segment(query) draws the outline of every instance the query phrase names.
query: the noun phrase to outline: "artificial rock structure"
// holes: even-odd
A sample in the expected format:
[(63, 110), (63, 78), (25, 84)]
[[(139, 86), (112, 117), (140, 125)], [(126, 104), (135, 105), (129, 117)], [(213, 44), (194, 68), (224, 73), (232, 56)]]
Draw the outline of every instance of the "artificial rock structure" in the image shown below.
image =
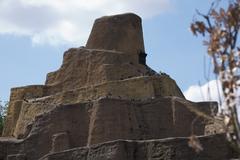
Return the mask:
[(146, 55), (144, 47), (141, 19), (136, 14), (128, 14), (102, 17), (96, 20), (89, 38), (86, 47), (74, 48), (70, 49), (64, 53), (63, 63), (59, 70), (48, 74), (45, 85), (37, 85), (15, 88), (11, 90), (10, 103), (6, 123), (0, 143), (0, 160), (6, 159), (11, 160), (35, 160), (39, 159), (46, 160), (101, 160), (105, 159), (114, 160), (143, 160), (147, 159), (160, 160), (202, 159), (206, 160), (225, 159), (232, 157), (232, 152), (225, 141), (222, 135), (203, 136), (199, 138), (205, 150), (198, 154), (188, 146), (188, 138), (173, 138), (177, 137), (189, 137), (193, 131), (195, 135), (204, 135), (205, 126), (209, 123), (195, 115), (195, 109), (210, 115), (214, 103), (207, 102), (195, 103), (187, 101), (175, 81), (165, 74), (159, 74), (149, 68), (146, 64)]

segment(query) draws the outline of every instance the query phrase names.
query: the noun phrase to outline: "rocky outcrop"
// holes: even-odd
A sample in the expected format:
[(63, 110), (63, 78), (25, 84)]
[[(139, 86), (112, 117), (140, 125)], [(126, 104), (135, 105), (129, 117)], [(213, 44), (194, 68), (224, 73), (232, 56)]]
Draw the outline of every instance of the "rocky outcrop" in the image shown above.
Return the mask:
[[(189, 104), (185, 104), (172, 97), (164, 97), (151, 100), (151, 99), (143, 101), (124, 100), (109, 98), (104, 98), (86, 103), (70, 104), (58, 106), (54, 110), (36, 117), (35, 118), (32, 124), (28, 125), (26, 129), (22, 128), (19, 128), (19, 138), (24, 138), (24, 140), (18, 145), (26, 147), (21, 149), (29, 159), (35, 159), (50, 152), (65, 148), (71, 149), (76, 147), (91, 146), (91, 145), (119, 139), (144, 140), (151, 139), (159, 139), (169, 137), (186, 137), (190, 135), (192, 131), (190, 126), (196, 117), (197, 116), (186, 107), (192, 105), (206, 113), (210, 112), (206, 102), (204, 109), (200, 108), (204, 105), (195, 104), (188, 101)], [(199, 135), (204, 134), (205, 125), (201, 119), (195, 122), (194, 134)], [(61, 142), (60, 146), (56, 145)], [(30, 151), (28, 154), (25, 150)]]
[(165, 160), (227, 160), (234, 157), (234, 154), (227, 144), (226, 140), (224, 140), (224, 135), (214, 135), (216, 136), (198, 137), (204, 149), (201, 153), (196, 153), (193, 149), (188, 146), (188, 138), (170, 138), (162, 140), (135, 141), (123, 140), (119, 140), (100, 144), (94, 145), (90, 147), (77, 148), (56, 153), (49, 154), (40, 159), (43, 160), (59, 160), (57, 159), (66, 160), (80, 160), (89, 159), (100, 160), (104, 159), (113, 160), (146, 160), (150, 159)]
[[(113, 16), (104, 17), (96, 20), (88, 41), (86, 47), (72, 48), (65, 52), (63, 58), (63, 63), (59, 69), (48, 74), (44, 85), (36, 85), (14, 88), (11, 91), (10, 103), (3, 133), (4, 138), (0, 138), (0, 159), (21, 159), (36, 160), (41, 158), (45, 160), (50, 159), (128, 159), (183, 159), (187, 157), (196, 157), (195, 153), (186, 145), (187, 138), (160, 140), (171, 137), (188, 137), (193, 134), (198, 135), (204, 135), (206, 126), (209, 126), (208, 122), (200, 117), (199, 112), (210, 116), (216, 112), (216, 103), (210, 102), (195, 103), (187, 101), (174, 80), (165, 74), (158, 74), (146, 65), (146, 54), (144, 49), (141, 18), (134, 14), (124, 14)], [(210, 142), (222, 148), (227, 153), (221, 153), (217, 151), (204, 151), (200, 157), (207, 159), (223, 159), (231, 156), (230, 149), (224, 139), (223, 144), (219, 144), (219, 135), (201, 138), (206, 149), (210, 149)], [(215, 152), (220, 154), (215, 156)]]
[(120, 52), (80, 48), (78, 49), (71, 49), (65, 53), (63, 63), (60, 69), (47, 75), (46, 85), (39, 85), (16, 88), (12, 89), (10, 100), (10, 105), (6, 125), (3, 132), (3, 136), (19, 136), (18, 128), (25, 129), (27, 124), (32, 122), (37, 115), (52, 110), (59, 104), (63, 104), (84, 102), (98, 99), (102, 97), (108, 97), (126, 99), (135, 99), (137, 100), (154, 98), (166, 96), (176, 96), (184, 98), (182, 93), (174, 81), (168, 75), (158, 75), (146, 66), (138, 63), (138, 54), (132, 55)]
[(98, 49), (111, 50), (120, 51), (126, 53), (134, 54), (136, 55), (142, 53), (140, 52), (145, 52), (144, 45), (142, 26), (141, 22), (141, 18), (134, 14), (121, 14), (123, 15), (107, 16), (103, 17), (96, 20), (93, 26), (93, 28), (86, 45), (86, 48), (94, 49)]

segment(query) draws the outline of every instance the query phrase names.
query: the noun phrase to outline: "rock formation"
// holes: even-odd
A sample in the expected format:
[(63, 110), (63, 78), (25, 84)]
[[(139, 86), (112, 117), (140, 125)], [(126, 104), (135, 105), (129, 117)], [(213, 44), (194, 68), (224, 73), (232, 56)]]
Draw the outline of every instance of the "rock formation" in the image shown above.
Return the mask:
[(217, 135), (204, 137), (199, 137), (205, 150), (198, 155), (187, 144), (187, 138), (169, 138), (173, 137), (188, 137), (193, 133), (197, 135), (204, 135), (205, 127), (209, 122), (197, 117), (196, 110), (203, 112), (210, 116), (216, 104), (212, 102), (195, 103), (187, 101), (174, 80), (165, 74), (158, 74), (146, 65), (146, 59), (141, 22), (141, 18), (134, 14), (128, 14), (103, 17), (96, 20), (89, 38), (86, 47), (74, 48), (70, 49), (64, 53), (63, 63), (59, 70), (48, 74), (44, 85), (37, 85), (15, 88), (11, 89), (10, 103), (6, 123), (0, 143), (0, 160), (6, 159), (11, 160), (23, 159), (32, 160), (40, 159), (45, 160), (67, 159), (80, 160), (91, 159), (130, 160), (161, 159), (166, 160), (193, 159), (197, 158), (207, 160), (219, 160), (233, 157), (232, 151), (224, 140), (223, 135)]

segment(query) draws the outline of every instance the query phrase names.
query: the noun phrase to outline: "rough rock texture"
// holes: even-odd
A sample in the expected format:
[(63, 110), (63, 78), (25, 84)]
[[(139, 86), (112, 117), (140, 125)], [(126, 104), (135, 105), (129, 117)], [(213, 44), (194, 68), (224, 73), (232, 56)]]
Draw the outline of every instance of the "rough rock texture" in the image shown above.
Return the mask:
[[(25, 128), (34, 118), (38, 114), (43, 113), (55, 108), (56, 104), (76, 103), (84, 101), (88, 101), (98, 99), (98, 98), (107, 96), (125, 99), (148, 99), (153, 97), (172, 96), (184, 97), (174, 80), (165, 75), (154, 75), (148, 67), (140, 64), (136, 61), (132, 64), (130, 64), (132, 60), (128, 54), (121, 54), (113, 52), (100, 51), (84, 49), (79, 49), (75, 52), (69, 52), (71, 51), (65, 52), (63, 64), (59, 70), (53, 73), (47, 75), (46, 85), (29, 86), (12, 89), (10, 100), (9, 112), (6, 123), (6, 127), (3, 132), (4, 136), (13, 136), (18, 137), (19, 135), (18, 128)], [(28, 102), (22, 100), (28, 99)]]
[(196, 153), (193, 149), (188, 147), (188, 138), (172, 138), (161, 140), (135, 141), (120, 140), (91, 146), (90, 148), (86, 147), (82, 148), (76, 148), (74, 149), (52, 154), (49, 154), (40, 159), (43, 160), (79, 160), (92, 160), (90, 159), (99, 160), (107, 159), (110, 160), (164, 160), (228, 160), (233, 157), (234, 153), (229, 147), (223, 135), (214, 135), (216, 136), (198, 137), (204, 149), (201, 153)]
[(8, 155), (10, 157), (14, 155), (16, 156), (17, 154), (21, 154), (22, 149), (23, 151), (23, 146), (22, 144), (23, 140), (18, 140), (14, 138), (10, 138), (0, 137), (0, 160), (4, 160), (7, 159)]
[[(80, 147), (120, 139), (144, 140), (151, 139), (157, 139), (161, 138), (182, 136), (182, 137), (191, 135), (190, 125), (197, 116), (186, 107), (192, 105), (206, 113), (210, 113), (208, 103), (204, 105), (201, 103), (197, 104), (186, 101), (186, 103), (179, 102), (177, 98), (169, 97), (165, 97), (163, 98), (157, 98), (153, 100), (138, 101), (104, 98), (91, 102), (74, 104), (62, 105), (49, 112), (36, 117), (34, 121), (27, 130), (23, 130), (21, 137), (26, 139), (17, 145), (26, 147), (21, 150), (19, 148), (19, 152), (24, 153), (30, 159), (36, 159), (50, 152), (58, 151), (62, 149)], [(195, 122), (196, 126), (194, 129), (194, 133), (198, 135), (204, 134), (205, 122), (200, 120)], [(7, 154), (16, 154), (14, 151)], [(62, 146), (58, 146), (59, 142)], [(63, 137), (60, 140), (59, 137)]]
[(26, 158), (25, 154), (16, 154), (14, 155), (9, 155), (7, 156), (7, 160), (26, 160)]
[(70, 147), (70, 143), (69, 136), (68, 132), (61, 132), (63, 133), (58, 133), (52, 136), (52, 144), (51, 148), (52, 148), (51, 152), (57, 152), (69, 149)]
[[(183, 159), (187, 157), (198, 157), (187, 145), (186, 139), (156, 140), (171, 137), (188, 137), (193, 133), (197, 135), (203, 135), (210, 123), (198, 116), (199, 111), (210, 116), (216, 112), (216, 103), (210, 102), (195, 103), (187, 101), (175, 81), (165, 74), (158, 74), (145, 64), (145, 57), (142, 31), (140, 18), (133, 14), (120, 15), (104, 17), (96, 20), (86, 47), (70, 49), (64, 53), (62, 66), (56, 71), (48, 74), (44, 85), (36, 85), (14, 88), (11, 91), (10, 103), (2, 138), (0, 138), (0, 160), (6, 159), (13, 160), (19, 159), (36, 160), (46, 155), (43, 159), (132, 159), (142, 160), (147, 159)], [(204, 151), (200, 157), (207, 160), (222, 159), (232, 156), (229, 147), (222, 136), (223, 143), (219, 144), (219, 135), (201, 138), (204, 146), (211, 151)], [(136, 141), (116, 141), (120, 139)], [(214, 147), (221, 148), (215, 151)], [(210, 146), (210, 141), (214, 146)]]
[(87, 48), (96, 49), (114, 50), (119, 51), (126, 52), (124, 53), (138, 54), (142, 52), (145, 52), (144, 47), (143, 35), (141, 22), (141, 18), (134, 14), (128, 14), (118, 15), (112, 16), (108, 16), (97, 19), (94, 24), (93, 27), (92, 31), (86, 45)]

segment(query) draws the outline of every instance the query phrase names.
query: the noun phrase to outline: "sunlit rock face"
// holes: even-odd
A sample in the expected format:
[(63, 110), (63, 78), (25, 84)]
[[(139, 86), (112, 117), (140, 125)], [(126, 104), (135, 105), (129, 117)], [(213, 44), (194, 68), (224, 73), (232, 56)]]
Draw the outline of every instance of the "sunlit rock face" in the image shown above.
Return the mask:
[(135, 14), (129, 13), (130, 14), (126, 14), (111, 16), (107, 16), (100, 18), (96, 20), (93, 26), (92, 31), (86, 45), (86, 48), (97, 49), (111, 50), (120, 51), (126, 53), (134, 54), (138, 54), (141, 52), (145, 52), (144, 46), (143, 35), (141, 20), (141, 18)]
[[(117, 160), (129, 153), (134, 154), (136, 149), (145, 150), (143, 146), (148, 146), (149, 152), (136, 154), (138, 160), (148, 159), (152, 157), (160, 158), (162, 153), (172, 150), (171, 145), (183, 145), (184, 140), (180, 142), (174, 140), (166, 141), (168, 145), (164, 147), (165, 140), (156, 140), (172, 137), (189, 137), (193, 132), (197, 135), (204, 135), (205, 127), (209, 123), (196, 116), (195, 109), (209, 115), (216, 104), (212, 102), (193, 103), (186, 100), (175, 81), (165, 74), (158, 74), (146, 65), (146, 55), (144, 47), (141, 18), (133, 13), (103, 17), (96, 20), (87, 43), (86, 47), (72, 48), (64, 53), (62, 65), (58, 70), (47, 74), (45, 85), (36, 85), (14, 88), (11, 91), (10, 103), (2, 138), (0, 138), (0, 159), (21, 159), (36, 160), (41, 158), (45, 160), (50, 159), (86, 159), (86, 156), (94, 157), (93, 159), (106, 159)], [(225, 143), (221, 145), (226, 154), (219, 154), (224, 159), (230, 155), (230, 150)], [(207, 140), (212, 139), (211, 143), (220, 145), (218, 137), (212, 138), (202, 138), (205, 144), (209, 144)], [(186, 149), (184, 156), (195, 157), (195, 153)], [(204, 149), (204, 154), (213, 157), (213, 152)], [(95, 148), (99, 148), (99, 152), (90, 152), (89, 147)], [(181, 148), (176, 148), (175, 152), (181, 152)], [(123, 149), (123, 145), (132, 146)], [(113, 156), (106, 155), (104, 150), (110, 154)], [(152, 152), (156, 149), (159, 154)], [(127, 141), (116, 141), (120, 139)], [(158, 149), (158, 145), (163, 146)]]

